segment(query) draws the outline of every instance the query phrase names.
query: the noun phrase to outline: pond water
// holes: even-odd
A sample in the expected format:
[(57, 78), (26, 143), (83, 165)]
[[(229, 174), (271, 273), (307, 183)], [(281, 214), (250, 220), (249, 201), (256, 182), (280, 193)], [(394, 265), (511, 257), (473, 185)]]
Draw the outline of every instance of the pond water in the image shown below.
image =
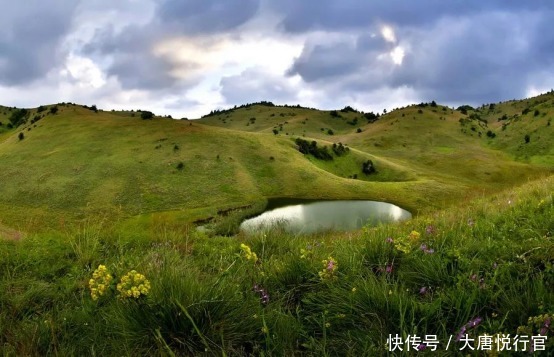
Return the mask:
[(240, 226), (241, 230), (250, 233), (278, 226), (292, 233), (311, 233), (329, 230), (342, 231), (355, 230), (367, 225), (375, 225), (382, 223), (406, 220), (412, 217), (411, 213), (395, 205), (389, 203), (374, 201), (348, 200), (325, 201), (285, 200), (280, 199), (269, 202), (267, 210), (260, 215), (244, 221)]

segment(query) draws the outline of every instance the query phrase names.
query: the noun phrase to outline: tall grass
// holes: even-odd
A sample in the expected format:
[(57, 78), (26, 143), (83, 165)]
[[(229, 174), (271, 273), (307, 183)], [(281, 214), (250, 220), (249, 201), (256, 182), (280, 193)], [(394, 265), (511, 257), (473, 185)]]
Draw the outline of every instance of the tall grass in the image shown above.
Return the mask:
[[(518, 334), (518, 328), (538, 334), (538, 328), (527, 323), (529, 318), (554, 313), (554, 181), (552, 177), (501, 194), (402, 223), (366, 228), (359, 232), (292, 235), (279, 229), (249, 235), (241, 234), (231, 237), (211, 237), (173, 222), (158, 221), (139, 229), (90, 225), (72, 231), (69, 245), (65, 234), (53, 232), (32, 234), (19, 241), (0, 240), (0, 348), (4, 355), (350, 355), (386, 355), (388, 335), (436, 335), (441, 342), (438, 354), (457, 355), (462, 344), (453, 341), (449, 351), (444, 351), (446, 342), (477, 316), (483, 320), (467, 332), (472, 339), (484, 334)], [(87, 283), (96, 264), (105, 264), (114, 276), (114, 284), (127, 272), (135, 268), (153, 283), (149, 295), (136, 299), (118, 299), (114, 288), (98, 301), (92, 301)], [(257, 257), (257, 261), (243, 252), (240, 244), (246, 244)], [(318, 274), (327, 269), (331, 258), (335, 268), (330, 274)], [(553, 328), (549, 327), (546, 333), (552, 346)]]

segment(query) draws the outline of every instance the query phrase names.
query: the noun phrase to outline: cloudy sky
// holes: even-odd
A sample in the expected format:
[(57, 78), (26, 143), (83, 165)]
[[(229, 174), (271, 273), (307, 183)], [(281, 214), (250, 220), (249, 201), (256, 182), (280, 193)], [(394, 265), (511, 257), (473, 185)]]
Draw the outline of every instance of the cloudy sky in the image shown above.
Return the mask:
[(213, 109), (262, 100), (330, 109), (352, 106), (365, 111), (380, 111), (416, 102), (433, 100), (449, 105), (480, 104), (534, 95), (554, 88), (554, 2), (550, 0), (411, 0), (65, 0), (27, 0), (5, 3), (0, 17), (0, 104), (27, 107), (66, 101), (98, 106), (104, 109), (149, 109), (159, 114), (195, 118)]

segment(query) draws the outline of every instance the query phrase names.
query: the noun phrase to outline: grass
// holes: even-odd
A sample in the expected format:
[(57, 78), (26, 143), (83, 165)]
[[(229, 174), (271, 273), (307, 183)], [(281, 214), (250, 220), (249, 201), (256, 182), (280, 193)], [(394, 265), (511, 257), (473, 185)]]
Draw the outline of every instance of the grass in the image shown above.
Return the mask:
[[(547, 120), (554, 115), (554, 93), (533, 98), (480, 107), (465, 114), (442, 106), (411, 106), (393, 111), (369, 124), (360, 112), (331, 112), (295, 107), (248, 106), (194, 121), (158, 118), (143, 121), (136, 112), (95, 112), (79, 105), (63, 104), (28, 110), (33, 120), (16, 129), (0, 128), (0, 348), (2, 355), (386, 355), (388, 336), (436, 335), (443, 344), (471, 321), (479, 326), (467, 328), (470, 337), (500, 333), (536, 335), (545, 327), (554, 313), (553, 140)], [(411, 211), (416, 217), (407, 223), (368, 227), (356, 232), (293, 235), (277, 228), (251, 236), (236, 232), (241, 220), (262, 211), (270, 198), (372, 199), (394, 203)], [(293, 142), (296, 137), (317, 141), (319, 146), (342, 142), (351, 149), (347, 154), (325, 162), (300, 153)], [(136, 299), (118, 299), (117, 282), (133, 269), (144, 275), (152, 283), (147, 295)], [(93, 301), (88, 282), (99, 265), (105, 265), (113, 277), (103, 297)], [(366, 176), (361, 173), (361, 164), (372, 159), (378, 173)], [(0, 107), (0, 121), (6, 122), (12, 109)]]
[[(443, 344), (470, 320), (480, 316), (482, 323), (467, 332), (473, 338), (483, 334), (512, 333), (527, 327), (528, 317), (554, 313), (554, 240), (554, 196), (554, 176), (489, 197), (479, 199), (404, 223), (367, 228), (359, 232), (294, 236), (275, 230), (251, 236), (209, 238), (194, 230), (185, 230), (178, 224), (161, 220), (137, 228), (92, 222), (69, 228), (66, 233), (48, 232), (33, 234), (20, 241), (0, 240), (0, 346), (7, 355), (84, 354), (117, 355), (199, 354), (330, 355), (377, 355), (385, 353), (388, 334), (401, 336), (435, 334)], [(115, 287), (97, 302), (92, 300), (87, 285), (93, 271), (100, 264), (105, 264), (116, 280), (133, 268), (150, 279), (152, 289), (146, 297), (128, 301), (117, 299)], [(338, 268), (322, 278), (318, 273), (327, 269), (322, 260), (333, 259)], [(240, 247), (241, 242), (257, 254), (258, 261), (247, 260)], [(252, 290), (255, 284), (270, 296), (267, 304), (258, 290)], [(419, 248), (422, 243), (435, 250), (428, 255)], [(421, 236), (409, 238), (413, 231), (419, 232)]]

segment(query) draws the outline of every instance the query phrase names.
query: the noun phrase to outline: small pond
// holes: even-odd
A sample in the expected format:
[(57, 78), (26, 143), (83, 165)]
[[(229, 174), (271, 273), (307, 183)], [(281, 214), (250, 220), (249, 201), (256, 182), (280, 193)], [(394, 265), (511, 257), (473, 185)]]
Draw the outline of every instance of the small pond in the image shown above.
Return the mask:
[(406, 220), (412, 217), (411, 213), (395, 205), (389, 203), (374, 201), (350, 200), (317, 201), (299, 200), (286, 200), (281, 199), (270, 201), (267, 209), (264, 213), (242, 222), (240, 229), (248, 233), (269, 229), (276, 226), (292, 233), (311, 233), (329, 230), (340, 231), (356, 230), (366, 225), (375, 225), (382, 223)]

